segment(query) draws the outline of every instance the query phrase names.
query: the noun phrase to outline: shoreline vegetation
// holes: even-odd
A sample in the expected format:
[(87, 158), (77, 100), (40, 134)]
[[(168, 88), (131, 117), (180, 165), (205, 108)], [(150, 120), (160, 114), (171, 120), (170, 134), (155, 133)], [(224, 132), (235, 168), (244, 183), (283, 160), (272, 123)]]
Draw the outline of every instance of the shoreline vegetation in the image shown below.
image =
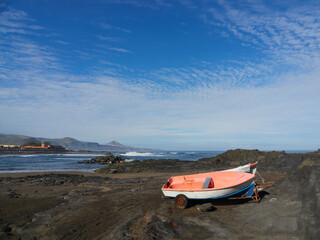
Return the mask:
[[(93, 173), (32, 173), (0, 174), (0, 239), (254, 239), (258, 236), (263, 236), (263, 239), (319, 239), (320, 231), (318, 227), (320, 223), (319, 207), (320, 197), (320, 150), (308, 153), (265, 152), (257, 150), (246, 150), (239, 149), (227, 151), (217, 156), (192, 162), (166, 159), (125, 162), (117, 162), (109, 164)], [(259, 160), (258, 172), (267, 181), (275, 182), (272, 187), (260, 192), (262, 199), (259, 205), (251, 201), (232, 202), (228, 201), (209, 201), (214, 207), (210, 212), (199, 212), (196, 207), (208, 201), (194, 201), (189, 208), (182, 210), (174, 207), (174, 201), (161, 198), (161, 186), (172, 176), (228, 168)]]

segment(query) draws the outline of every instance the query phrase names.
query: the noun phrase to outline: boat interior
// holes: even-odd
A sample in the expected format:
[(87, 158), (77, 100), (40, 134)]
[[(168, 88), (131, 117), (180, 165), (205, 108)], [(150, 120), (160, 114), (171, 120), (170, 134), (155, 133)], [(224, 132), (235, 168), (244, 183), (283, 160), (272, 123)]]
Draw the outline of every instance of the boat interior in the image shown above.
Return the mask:
[[(181, 180), (183, 181), (174, 181), (174, 183), (168, 184), (166, 185), (168, 186), (164, 188), (173, 189), (205, 189), (212, 188), (214, 187), (214, 183), (212, 178), (209, 177), (204, 179), (187, 179), (184, 177), (185, 178)], [(168, 183), (171, 181), (169, 179)]]

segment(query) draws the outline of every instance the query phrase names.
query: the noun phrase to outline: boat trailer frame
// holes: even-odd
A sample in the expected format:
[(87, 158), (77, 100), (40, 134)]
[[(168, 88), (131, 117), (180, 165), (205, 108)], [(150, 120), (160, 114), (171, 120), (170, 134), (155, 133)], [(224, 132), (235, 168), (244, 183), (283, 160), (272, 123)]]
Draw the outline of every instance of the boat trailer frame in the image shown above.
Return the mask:
[(238, 200), (251, 199), (255, 201), (258, 205), (260, 202), (261, 198), (259, 194), (259, 190), (260, 191), (263, 189), (271, 187), (275, 183), (273, 182), (266, 182), (262, 181), (264, 182), (258, 182), (260, 183), (255, 182), (255, 185), (252, 196), (246, 196), (248, 193), (252, 191), (252, 189), (250, 189), (240, 197), (232, 197), (226, 198), (229, 200)]

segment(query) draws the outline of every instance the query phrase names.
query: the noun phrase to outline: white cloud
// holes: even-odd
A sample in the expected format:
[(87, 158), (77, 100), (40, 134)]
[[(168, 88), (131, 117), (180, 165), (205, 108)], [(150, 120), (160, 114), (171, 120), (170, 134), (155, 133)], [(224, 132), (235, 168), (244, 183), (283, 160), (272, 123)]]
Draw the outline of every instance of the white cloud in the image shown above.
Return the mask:
[(35, 34), (34, 30), (35, 31), (36, 31), (44, 29), (43, 27), (37, 25), (31, 24), (34, 20), (32, 19), (23, 11), (13, 9), (9, 9), (9, 10), (1, 12), (0, 15), (0, 32), (5, 34), (9, 33), (28, 34)]
[[(320, 119), (320, 114), (316, 110), (320, 100), (318, 94), (320, 90), (320, 85), (317, 77), (319, 73), (312, 73), (301, 76), (281, 76), (288, 80), (270, 86), (227, 89), (216, 86), (199, 87), (195, 89), (181, 90), (169, 98), (153, 94), (152, 88), (147, 85), (141, 86), (126, 83), (120, 79), (100, 76), (87, 82), (72, 81), (68, 79), (86, 79), (86, 76), (63, 76), (47, 75), (42, 79), (32, 77), (33, 83), (22, 88), (1, 88), (1, 101), (0, 110), (7, 113), (1, 120), (1, 125), (15, 126), (14, 131), (32, 135), (41, 135), (58, 137), (67, 135), (81, 138), (99, 139), (106, 141), (114, 138), (127, 140), (135, 138), (136, 142), (155, 148), (164, 139), (171, 141), (175, 138), (184, 136), (191, 142), (205, 140), (209, 142), (231, 138), (226, 144), (231, 147), (233, 143), (239, 145), (251, 143), (254, 147), (254, 139), (261, 138), (256, 145), (276, 139), (276, 145), (283, 146), (293, 144), (300, 146), (306, 146), (312, 143), (311, 139), (302, 136), (312, 136), (320, 133), (317, 127)], [(154, 142), (146, 141), (149, 137), (154, 137)], [(175, 132), (166, 129), (180, 129)], [(187, 139), (181, 139), (184, 143)]]
[(103, 36), (99, 35), (98, 38), (103, 41), (117, 42), (121, 42), (124, 40), (121, 38), (115, 37), (111, 37)]
[(69, 43), (65, 41), (60, 40), (56, 40), (56, 42), (61, 44), (64, 45), (68, 45)]
[[(146, 8), (155, 9), (157, 10), (162, 8), (160, 7), (169, 7), (173, 6), (172, 1), (164, 0), (104, 0), (103, 3), (110, 4), (122, 4), (131, 5), (135, 7), (139, 7)], [(183, 3), (185, 3), (185, 5), (189, 4), (190, 6), (191, 2), (192, 1), (186, 0), (179, 0)]]
[[(295, 5), (287, 6), (287, 10), (280, 11), (269, 6), (262, 2), (256, 3), (250, 1), (232, 4), (228, 1), (221, 0), (218, 7), (209, 8), (205, 17), (202, 16), (206, 23), (216, 26), (228, 29), (237, 38), (252, 45), (252, 47), (259, 49), (265, 53), (275, 61), (279, 63), (293, 64), (304, 68), (318, 65), (318, 60), (320, 56), (320, 5)], [(239, 6), (242, 4), (241, 9)]]
[[(319, 138), (319, 130), (320, 114), (317, 110), (320, 100), (319, 62), (318, 51), (319, 46), (317, 9), (307, 9), (310, 14), (306, 17), (299, 11), (290, 10), (285, 13), (264, 13), (266, 6), (253, 6), (251, 11), (240, 11), (226, 3), (222, 12), (211, 10), (207, 12), (207, 24), (213, 16), (217, 21), (213, 27), (223, 27), (247, 44), (261, 50), (266, 58), (258, 62), (229, 62), (223, 65), (214, 65), (207, 62), (198, 62), (193, 65), (179, 68), (162, 68), (152, 71), (134, 70), (107, 60), (99, 62), (104, 66), (87, 75), (68, 74), (60, 63), (52, 48), (30, 40), (27, 35), (17, 35), (12, 33), (26, 34), (30, 31), (36, 34), (41, 28), (30, 27), (29, 18), (24, 12), (16, 11), (2, 15), (2, 24), (8, 36), (0, 40), (1, 55), (0, 60), (0, 112), (4, 114), (0, 117), (1, 132), (51, 137), (71, 136), (75, 138), (105, 142), (114, 139), (123, 140), (129, 144), (157, 148), (167, 148), (171, 143), (171, 148), (208, 147), (216, 148), (239, 147), (269, 147), (274, 149), (304, 147), (315, 148)], [(301, 62), (305, 62), (300, 67), (304, 73), (289, 70), (275, 71), (279, 68), (289, 68)], [(126, 53), (130, 53), (128, 49), (105, 46), (108, 50)], [(135, 71), (137, 77), (131, 78), (120, 72)], [(78, 51), (85, 58), (93, 58), (88, 52)], [(115, 26), (105, 25), (105, 29), (111, 29)], [(255, 12), (262, 11), (260, 18)], [(116, 39), (104, 39), (100, 40), (112, 41)]]
[(106, 30), (113, 29), (119, 31), (121, 31), (125, 33), (132, 33), (132, 31), (124, 28), (120, 28), (120, 27), (104, 23), (102, 23), (98, 24), (102, 27), (101, 28)]
[(128, 49), (113, 47), (109, 47), (111, 48), (107, 48), (110, 50), (119, 52), (124, 53), (131, 53), (131, 51), (127, 50)]

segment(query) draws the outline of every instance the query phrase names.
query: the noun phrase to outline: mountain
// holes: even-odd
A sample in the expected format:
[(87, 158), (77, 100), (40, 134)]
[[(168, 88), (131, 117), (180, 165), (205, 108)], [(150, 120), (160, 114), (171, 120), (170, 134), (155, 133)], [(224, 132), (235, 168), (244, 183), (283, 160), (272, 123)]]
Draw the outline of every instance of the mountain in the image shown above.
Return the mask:
[(53, 145), (59, 145), (67, 149), (72, 150), (80, 150), (103, 151), (142, 151), (148, 149), (137, 148), (123, 145), (119, 142), (113, 141), (103, 145), (95, 142), (90, 142), (80, 141), (76, 139), (68, 137), (60, 138), (41, 138), (25, 136), (20, 135), (4, 134), (0, 134), (0, 144), (7, 145), (21, 145), (25, 143), (30, 141), (37, 142), (49, 141)]
[(116, 141), (112, 141), (104, 145), (109, 146), (115, 147), (126, 148), (132, 148), (132, 147), (120, 144), (120, 143)]
[(25, 136), (15, 135), (0, 134), (0, 145), (21, 145), (27, 142), (33, 141), (31, 142), (36, 142), (38, 141), (37, 138)]

